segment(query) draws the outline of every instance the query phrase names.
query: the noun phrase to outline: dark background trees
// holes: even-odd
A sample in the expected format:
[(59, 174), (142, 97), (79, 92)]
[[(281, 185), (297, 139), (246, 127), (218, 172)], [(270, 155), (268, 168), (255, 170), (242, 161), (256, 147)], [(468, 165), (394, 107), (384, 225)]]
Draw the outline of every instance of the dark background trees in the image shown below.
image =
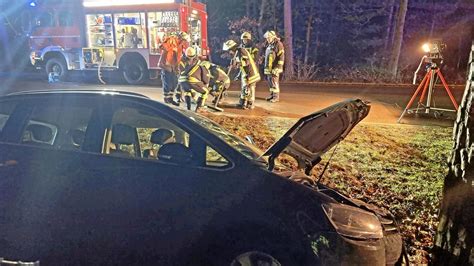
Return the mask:
[[(374, 0), (301, 0), (292, 2), (293, 45), (294, 60), (297, 71), (299, 62), (301, 67), (313, 66), (316, 73), (313, 78), (320, 80), (352, 80), (374, 82), (391, 81), (393, 69), (396, 65), (397, 77), (395, 81), (409, 81), (422, 55), (421, 45), (430, 39), (441, 39), (448, 44), (444, 54), (445, 60), (444, 73), (449, 82), (463, 82), (471, 40), (473, 38), (474, 2), (467, 0), (391, 0), (384, 1)], [(267, 30), (275, 30), (285, 38), (284, 23), (284, 0), (251, 0), (237, 1), (205, 0), (208, 6), (210, 26), (209, 35), (213, 39), (212, 46), (214, 60), (225, 65), (226, 61), (221, 60), (221, 44), (227, 38), (237, 38), (242, 30), (246, 28), (251, 29), (256, 36), (258, 42), (262, 41), (262, 34)], [(401, 4), (407, 4), (405, 20), (401, 37), (400, 54), (397, 64), (390, 66), (393, 50), (397, 48), (396, 28)]]
[[(396, 65), (397, 75), (395, 81), (409, 81), (422, 55), (421, 46), (427, 39), (442, 38), (447, 44), (443, 72), (450, 83), (463, 82), (468, 53), (471, 40), (474, 36), (474, 2), (470, 0), (302, 0), (296, 1), (280, 0), (201, 0), (207, 4), (208, 16), (209, 43), (212, 49), (212, 60), (225, 66), (229, 62), (221, 52), (222, 44), (228, 38), (238, 39), (243, 30), (250, 30), (256, 38), (257, 44), (262, 45), (262, 35), (267, 30), (276, 30), (285, 40), (284, 13), (285, 2), (291, 5), (292, 40), (286, 40), (287, 47), (290, 42), (293, 46), (294, 73), (293, 78), (326, 81), (340, 80), (366, 82), (378, 82), (393, 81), (390, 72)], [(15, 47), (24, 44), (24, 38), (21, 34), (21, 20), (18, 8), (25, 8), (27, 0), (14, 1), (15, 5), (9, 0), (0, 0), (0, 56), (1, 62), (6, 62), (5, 57), (16, 58), (8, 49), (8, 45)], [(402, 38), (396, 38), (397, 26), (400, 10), (400, 4), (408, 1)], [(393, 51), (398, 47), (397, 40), (401, 40), (400, 51), (397, 64), (390, 65)], [(17, 4), (21, 2), (25, 2), (25, 7)], [(58, 2), (71, 0), (53, 0)]]

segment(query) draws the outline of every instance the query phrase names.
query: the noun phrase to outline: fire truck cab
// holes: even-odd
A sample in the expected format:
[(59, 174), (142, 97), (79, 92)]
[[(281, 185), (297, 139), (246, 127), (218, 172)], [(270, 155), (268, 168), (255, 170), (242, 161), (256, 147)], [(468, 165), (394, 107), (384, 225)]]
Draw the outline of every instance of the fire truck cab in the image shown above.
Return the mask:
[(207, 38), (207, 20), (206, 5), (195, 0), (92, 0), (64, 1), (46, 0), (38, 6), (33, 19), (33, 25), (30, 36), (31, 63), (38, 68), (44, 68), (48, 74), (52, 73), (63, 80), (71, 70), (96, 71), (100, 74), (108, 70), (117, 70), (121, 72), (124, 80), (130, 84), (141, 84), (151, 77), (157, 77), (160, 54), (159, 46), (165, 35), (172, 32), (185, 31), (191, 36), (191, 45), (197, 48), (201, 56), (207, 56), (209, 52)]

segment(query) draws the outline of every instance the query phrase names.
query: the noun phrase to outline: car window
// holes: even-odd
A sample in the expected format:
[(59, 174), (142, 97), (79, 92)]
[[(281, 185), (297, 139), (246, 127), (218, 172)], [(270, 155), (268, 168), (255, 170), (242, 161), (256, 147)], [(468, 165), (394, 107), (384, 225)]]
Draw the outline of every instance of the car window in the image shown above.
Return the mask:
[(50, 147), (59, 149), (74, 150), (79, 150), (84, 140), (86, 130), (93, 111), (93, 107), (83, 106), (73, 106), (60, 104), (56, 105), (52, 103), (47, 105), (38, 105), (34, 107), (22, 133), (21, 143), (31, 145)]
[(35, 17), (35, 26), (38, 27), (53, 27), (54, 25), (54, 17), (53, 13), (49, 12), (44, 12)]
[(59, 26), (62, 26), (69, 27), (73, 26), (74, 22), (74, 19), (73, 21), (74, 16), (71, 12), (65, 11), (58, 13), (58, 20)]
[(218, 152), (211, 147), (209, 146), (207, 146), (206, 151), (206, 164), (207, 166), (216, 167), (221, 167), (225, 166), (229, 164), (229, 161)]
[(165, 118), (158, 111), (139, 105), (135, 105), (125, 106), (121, 104), (114, 109), (107, 142), (104, 153), (120, 157), (139, 158), (149, 160), (156, 160), (166, 162), (182, 163), (194, 166), (222, 167), (228, 165), (229, 161), (222, 155), (218, 153), (215, 149), (206, 144), (201, 138), (191, 133), (176, 123)]
[(1, 133), (8, 119), (13, 112), (17, 104), (16, 102), (4, 102), (0, 103), (0, 133)]

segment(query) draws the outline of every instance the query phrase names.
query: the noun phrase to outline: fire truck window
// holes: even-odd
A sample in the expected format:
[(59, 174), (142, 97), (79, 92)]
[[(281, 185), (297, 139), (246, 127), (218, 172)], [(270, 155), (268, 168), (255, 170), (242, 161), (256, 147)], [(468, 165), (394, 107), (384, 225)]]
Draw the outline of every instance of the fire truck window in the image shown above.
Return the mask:
[(73, 17), (74, 17), (72, 13), (68, 12), (61, 12), (58, 16), (59, 26), (63, 26), (68, 27), (73, 26)]
[(146, 48), (147, 46), (146, 32), (145, 21), (145, 13), (120, 13), (118, 14), (114, 14), (115, 19), (114, 23), (115, 25), (116, 35), (115, 33), (116, 38), (117, 48)]
[(162, 41), (164, 36), (172, 32), (175, 32), (179, 30), (179, 15), (178, 11), (161, 11), (159, 12), (149, 12), (148, 15), (149, 37), (150, 39), (150, 50), (152, 54), (159, 54), (159, 46)]
[(188, 22), (189, 34), (191, 38), (191, 42), (193, 47), (195, 47), (199, 55), (200, 53), (201, 55), (202, 39), (202, 28), (200, 19), (195, 15), (193, 14), (188, 18)]
[(50, 27), (54, 26), (54, 18), (53, 14), (49, 12), (44, 12), (46, 13), (41, 13), (39, 16), (35, 17), (35, 25), (33, 26), (40, 27)]
[(112, 14), (91, 14), (86, 16), (89, 45), (89, 47), (113, 47), (114, 44), (113, 39)]

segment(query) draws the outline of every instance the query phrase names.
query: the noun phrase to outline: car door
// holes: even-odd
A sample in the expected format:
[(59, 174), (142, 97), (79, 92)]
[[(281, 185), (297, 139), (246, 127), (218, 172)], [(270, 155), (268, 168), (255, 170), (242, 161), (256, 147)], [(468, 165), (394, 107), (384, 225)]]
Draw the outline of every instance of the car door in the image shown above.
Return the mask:
[[(87, 221), (83, 218), (80, 230), (89, 227), (94, 233), (88, 235), (94, 239), (102, 239), (102, 244), (94, 249), (101, 249), (100, 256), (124, 262), (140, 253), (145, 261), (154, 261), (160, 264), (172, 264), (190, 249), (194, 242), (202, 237), (202, 233), (219, 217), (219, 213), (232, 207), (232, 195), (238, 194), (233, 185), (235, 174), (235, 163), (230, 156), (201, 137), (191, 128), (180, 123), (172, 114), (134, 101), (118, 98), (110, 102), (110, 113), (102, 153), (93, 159), (79, 162), (80, 179), (77, 190), (81, 192), (81, 213), (92, 219)], [(173, 143), (156, 142), (156, 133), (164, 130), (174, 131)], [(157, 156), (146, 157), (146, 150), (157, 149)]]
[(78, 177), (78, 172), (72, 167), (90, 153), (100, 153), (102, 139), (100, 135), (102, 122), (100, 122), (102, 107), (98, 99), (83, 97), (64, 97), (60, 95), (45, 96), (6, 97), (0, 101), (0, 112), (4, 118), (0, 143), (0, 193), (2, 197), (0, 204), (0, 256), (9, 259), (27, 261), (65, 262), (69, 259), (64, 255), (56, 256), (55, 251), (69, 241), (68, 237), (72, 231), (73, 222), (67, 215), (68, 197), (75, 188), (74, 182)]
[[(235, 199), (242, 198), (241, 177), (235, 175), (235, 161), (220, 148), (215, 147), (189, 127), (185, 127), (171, 116), (154, 108), (131, 101), (101, 96), (103, 98), (72, 95), (52, 99), (35, 97), (20, 101), (8, 119), (3, 128), (0, 156), (0, 190), (3, 199), (0, 204), (0, 248), (2, 257), (27, 261), (39, 260), (46, 264), (129, 264), (139, 261), (165, 264), (174, 262), (189, 249), (208, 227), (216, 224), (216, 220), (222, 220), (221, 213), (236, 208)], [(167, 128), (174, 130), (178, 141), (193, 153), (192, 161), (172, 161), (177, 150), (169, 149), (164, 159), (144, 158), (143, 152), (150, 144), (143, 140), (145, 129)], [(113, 144), (120, 147), (129, 154), (115, 154), (111, 152)], [(113, 136), (117, 124), (122, 131), (117, 138)], [(84, 136), (76, 138), (77, 130), (82, 131)], [(158, 148), (163, 151), (164, 145)]]

